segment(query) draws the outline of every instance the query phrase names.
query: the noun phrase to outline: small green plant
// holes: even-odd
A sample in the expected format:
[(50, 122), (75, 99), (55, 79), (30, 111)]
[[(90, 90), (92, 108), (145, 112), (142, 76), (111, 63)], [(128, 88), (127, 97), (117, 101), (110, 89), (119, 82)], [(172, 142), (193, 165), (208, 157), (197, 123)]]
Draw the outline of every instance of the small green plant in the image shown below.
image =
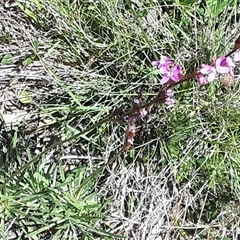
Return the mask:
[[(115, 236), (101, 230), (96, 224), (99, 219), (104, 219), (103, 211), (111, 200), (110, 198), (104, 202), (101, 202), (100, 197), (93, 189), (94, 181), (88, 181), (88, 185), (83, 183), (87, 168), (80, 168), (70, 172), (66, 172), (63, 166), (46, 166), (43, 162), (38, 169), (33, 169), (22, 173), (19, 177), (15, 179), (2, 190), (7, 194), (0, 194), (0, 203), (1, 209), (0, 213), (3, 225), (5, 225), (9, 222), (20, 229), (24, 229), (24, 235), (30, 239), (37, 239), (50, 238), (53, 234), (55, 239), (60, 239), (73, 238), (73, 232), (78, 238), (89, 239), (96, 235), (108, 237)], [(9, 237), (10, 232), (0, 232), (1, 236), (4, 240)], [(18, 188), (19, 185), (21, 185), (21, 189)]]

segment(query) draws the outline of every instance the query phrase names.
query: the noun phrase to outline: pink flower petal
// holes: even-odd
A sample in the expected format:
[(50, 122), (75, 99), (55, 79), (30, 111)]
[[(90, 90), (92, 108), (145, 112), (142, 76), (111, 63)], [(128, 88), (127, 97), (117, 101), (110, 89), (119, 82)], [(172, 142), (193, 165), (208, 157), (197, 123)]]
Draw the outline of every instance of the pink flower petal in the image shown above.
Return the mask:
[(153, 61), (152, 64), (153, 66), (157, 66), (157, 68), (160, 64), (160, 61)]
[(235, 65), (231, 58), (229, 57), (227, 57), (226, 60), (227, 63), (230, 68), (231, 68), (235, 67)]
[(180, 66), (177, 65), (173, 67), (171, 74), (171, 79), (176, 82), (178, 82), (180, 78), (179, 77), (180, 72), (181, 70)]
[(180, 73), (181, 69), (182, 68), (178, 65), (177, 65), (175, 66), (174, 66), (172, 70), (175, 72), (176, 72)]
[(222, 57), (224, 56), (217, 58), (216, 62), (215, 63), (217, 69), (217, 67), (226, 66), (227, 61), (226, 63), (226, 57)]
[(160, 73), (163, 74), (167, 74), (170, 70), (169, 71), (169, 66), (167, 65), (162, 65), (159, 69)]
[(234, 61), (240, 61), (240, 52), (236, 52), (234, 55)]
[(161, 56), (160, 62), (161, 64), (165, 64), (169, 65), (173, 63), (172, 60), (171, 62), (169, 58), (165, 56)]
[(165, 103), (170, 106), (174, 105), (175, 102), (174, 99), (170, 98), (166, 98)]
[(165, 76), (161, 79), (160, 83), (163, 84), (167, 83), (170, 79), (170, 77), (169, 76)]
[(230, 71), (230, 68), (229, 67), (217, 66), (216, 68), (217, 72), (222, 74), (227, 73), (231, 72)]
[(210, 72), (214, 71), (214, 67), (210, 66), (211, 65), (202, 64), (200, 70), (201, 73), (204, 74), (209, 74)]
[(140, 114), (141, 118), (144, 118), (146, 115), (147, 117), (148, 111), (144, 108), (143, 107), (140, 111)]
[(166, 91), (166, 96), (169, 97), (173, 97), (174, 93), (173, 90), (169, 89)]
[(197, 80), (200, 85), (204, 85), (208, 83), (208, 80), (206, 78), (201, 75), (197, 77)]
[(180, 79), (178, 74), (177, 73), (173, 73), (171, 77), (172, 80), (176, 82), (180, 81), (178, 80)]
[(216, 72), (215, 71), (210, 73), (209, 72), (208, 79), (207, 77), (208, 82), (212, 82), (215, 78), (216, 76)]

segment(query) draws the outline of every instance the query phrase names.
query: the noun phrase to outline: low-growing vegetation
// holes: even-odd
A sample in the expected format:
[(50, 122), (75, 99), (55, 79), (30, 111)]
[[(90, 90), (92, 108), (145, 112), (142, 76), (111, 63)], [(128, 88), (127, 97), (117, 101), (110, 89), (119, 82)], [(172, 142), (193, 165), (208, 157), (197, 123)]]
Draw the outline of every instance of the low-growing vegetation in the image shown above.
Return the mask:
[(239, 126), (239, 50), (240, 46), (239, 31), (239, 2), (235, 0), (132, 1), (128, 0), (79, 1), (75, 0), (18, 0), (14, 1), (2, 1), (0, 7), (0, 79), (1, 83), (0, 106), (0, 239), (188, 239), (239, 239), (240, 150), (238, 146), (240, 141)]

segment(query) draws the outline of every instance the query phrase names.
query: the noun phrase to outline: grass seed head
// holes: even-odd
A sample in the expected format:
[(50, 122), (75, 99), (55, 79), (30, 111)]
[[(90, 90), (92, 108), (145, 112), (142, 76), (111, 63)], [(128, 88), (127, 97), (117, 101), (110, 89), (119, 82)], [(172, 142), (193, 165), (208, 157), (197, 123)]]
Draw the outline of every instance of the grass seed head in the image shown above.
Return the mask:
[(229, 88), (233, 87), (235, 83), (235, 79), (231, 74), (227, 73), (226, 74), (222, 74), (220, 77), (220, 81), (223, 86), (227, 88)]

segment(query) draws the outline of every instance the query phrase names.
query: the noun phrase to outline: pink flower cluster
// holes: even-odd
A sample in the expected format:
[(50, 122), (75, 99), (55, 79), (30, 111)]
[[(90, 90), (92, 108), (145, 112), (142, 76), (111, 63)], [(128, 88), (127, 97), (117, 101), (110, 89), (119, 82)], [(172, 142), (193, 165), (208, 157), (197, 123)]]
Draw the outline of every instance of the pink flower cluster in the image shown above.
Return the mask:
[(178, 82), (180, 80), (181, 76), (181, 68), (179, 65), (175, 65), (169, 58), (165, 56), (161, 56), (161, 59), (157, 61), (152, 62), (152, 65), (157, 67), (162, 75), (163, 75), (163, 77), (160, 82), (162, 84), (168, 83), (170, 81)]
[(235, 64), (234, 62), (239, 61), (240, 61), (240, 52), (236, 52), (234, 56), (234, 60), (234, 61), (230, 57), (226, 57), (222, 56), (218, 58), (214, 61), (213, 65), (202, 64), (197, 75), (197, 80), (200, 85), (205, 84), (213, 81), (216, 77), (217, 73), (224, 74), (230, 74), (233, 78), (234, 76), (234, 70)]
[[(158, 71), (162, 77), (160, 81), (161, 84), (158, 91), (157, 95), (152, 98), (146, 103), (144, 105), (143, 98), (143, 86), (137, 89), (137, 95), (134, 99), (132, 107), (128, 111), (124, 111), (123, 107), (118, 108), (109, 116), (114, 117), (119, 116), (118, 120), (126, 122), (128, 125), (125, 135), (125, 140), (123, 150), (128, 150), (132, 146), (134, 142), (134, 138), (140, 130), (141, 128), (136, 126), (138, 122), (142, 120), (148, 116), (152, 108), (159, 105), (164, 103), (168, 105), (174, 105), (173, 93), (172, 88), (179, 84), (187, 81), (196, 78), (199, 84), (204, 84), (208, 83), (212, 81), (216, 78), (218, 74), (225, 74), (221, 77), (222, 81), (225, 78), (233, 79), (234, 75), (235, 62), (240, 60), (240, 52), (236, 52), (240, 49), (240, 35), (235, 42), (234, 48), (227, 54), (218, 58), (215, 58), (212, 64), (203, 64), (197, 69), (193, 72), (182, 76), (181, 67), (167, 57), (163, 55), (160, 60), (152, 62), (153, 66), (157, 67)], [(233, 59), (230, 57), (233, 53), (234, 55)]]
[[(213, 81), (217, 76), (218, 72), (220, 74), (228, 74), (232, 76), (233, 78), (234, 74), (234, 70), (235, 64), (234, 62), (239, 61), (240, 61), (240, 52), (236, 52), (234, 56), (234, 61), (233, 61), (231, 57), (227, 56), (228, 57), (222, 56), (220, 57), (215, 60), (212, 65), (204, 64), (202, 64), (198, 70), (197, 70), (195, 75), (197, 80), (199, 84), (203, 85)], [(167, 57), (165, 56), (161, 56), (161, 59), (157, 61), (152, 61), (152, 65), (157, 67), (162, 76), (160, 83), (165, 86), (171, 83), (176, 83), (180, 81), (182, 77), (181, 70), (181, 66), (177, 65)], [(167, 89), (165, 93), (165, 98), (166, 96), (165, 103), (168, 105), (174, 105), (173, 92), (171, 89)]]
[[(160, 81), (161, 84), (167, 84), (171, 82), (179, 82), (180, 78), (182, 77), (181, 72), (181, 67), (178, 65), (177, 65), (167, 57), (165, 56), (161, 56), (161, 59), (157, 61), (154, 61), (153, 60), (152, 65), (157, 67), (162, 75), (163, 76), (161, 80)], [(167, 89), (165, 93), (165, 103), (170, 106), (174, 104), (173, 94), (174, 96), (174, 94), (172, 90), (171, 89)]]

